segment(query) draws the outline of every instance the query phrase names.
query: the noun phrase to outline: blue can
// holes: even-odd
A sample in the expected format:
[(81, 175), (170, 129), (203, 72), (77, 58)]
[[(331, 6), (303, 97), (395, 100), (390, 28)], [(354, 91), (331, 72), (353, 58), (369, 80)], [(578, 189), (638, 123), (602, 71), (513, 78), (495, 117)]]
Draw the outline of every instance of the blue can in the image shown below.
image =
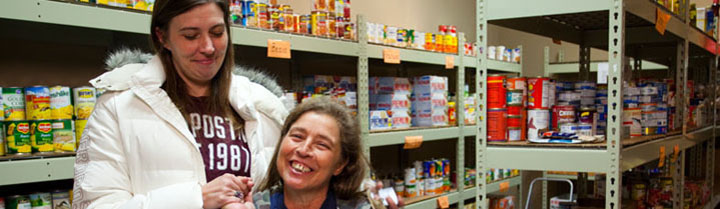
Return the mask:
[(423, 161), (423, 176), (426, 180), (427, 179), (431, 177), (434, 177), (434, 162), (432, 161)]

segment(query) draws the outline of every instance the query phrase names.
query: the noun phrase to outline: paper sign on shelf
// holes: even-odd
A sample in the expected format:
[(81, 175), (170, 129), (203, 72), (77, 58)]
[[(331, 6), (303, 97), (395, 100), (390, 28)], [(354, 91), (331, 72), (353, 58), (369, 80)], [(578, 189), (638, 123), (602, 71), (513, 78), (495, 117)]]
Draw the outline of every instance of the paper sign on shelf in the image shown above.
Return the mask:
[(602, 62), (604, 63), (598, 63), (597, 66), (597, 83), (600, 84), (607, 84), (608, 79), (608, 75), (609, 65), (607, 62)]
[(412, 149), (419, 148), (421, 145), (423, 141), (423, 136), (406, 136), (405, 139), (404, 149)]
[(503, 182), (499, 184), (499, 191), (502, 192), (507, 192), (510, 186), (510, 182), (508, 181), (504, 182)]
[(665, 146), (661, 146), (660, 148), (659, 155), (659, 160), (658, 167), (662, 167), (664, 166), (665, 158)]
[(437, 201), (438, 205), (439, 208), (444, 209), (449, 208), (449, 201), (447, 196), (441, 196), (443, 197), (438, 197)]
[(452, 56), (445, 56), (445, 69), (454, 69), (455, 64), (454, 63), (454, 58), (456, 57)]
[(279, 58), (290, 59), (291, 57), (291, 47), (290, 42), (281, 40), (278, 40), (268, 39), (267, 48), (267, 55), (268, 57)]
[(658, 32), (662, 35), (664, 35), (668, 22), (670, 19), (670, 14), (666, 13), (659, 8), (656, 8), (656, 14), (657, 12), (656, 18), (655, 27)]
[(399, 50), (395, 49), (383, 49), (383, 59), (385, 63), (394, 64), (400, 64), (400, 54)]
[(672, 158), (672, 162), (676, 162), (679, 156), (679, 151), (680, 153), (679, 146), (677, 143), (674, 147), (673, 157)]

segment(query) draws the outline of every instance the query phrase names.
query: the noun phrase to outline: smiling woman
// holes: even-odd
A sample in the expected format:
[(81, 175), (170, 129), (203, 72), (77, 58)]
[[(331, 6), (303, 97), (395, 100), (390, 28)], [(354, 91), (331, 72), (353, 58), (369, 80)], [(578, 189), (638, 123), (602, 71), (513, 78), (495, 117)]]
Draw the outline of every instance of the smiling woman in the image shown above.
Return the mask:
[(259, 208), (264, 208), (268, 205), (272, 208), (286, 208), (290, 209), (313, 208), (331, 209), (340, 208), (369, 208), (370, 204), (360, 189), (368, 164), (362, 150), (359, 127), (356, 120), (346, 108), (337, 102), (326, 97), (311, 99), (302, 103), (292, 111), (286, 120), (282, 130), (282, 138), (277, 148), (267, 172), (268, 176), (259, 189), (263, 191), (254, 195), (255, 205)]
[(156, 55), (145, 64), (127, 64), (90, 81), (97, 88), (106, 89), (107, 93), (100, 97), (80, 141), (75, 166), (74, 208), (220, 208), (226, 205), (251, 200), (250, 192), (256, 183), (264, 179), (272, 151), (278, 141), (282, 120), (287, 113), (280, 99), (262, 86), (242, 76), (233, 75), (233, 49), (230, 45), (228, 4), (223, 0), (156, 0), (151, 22), (151, 38)]

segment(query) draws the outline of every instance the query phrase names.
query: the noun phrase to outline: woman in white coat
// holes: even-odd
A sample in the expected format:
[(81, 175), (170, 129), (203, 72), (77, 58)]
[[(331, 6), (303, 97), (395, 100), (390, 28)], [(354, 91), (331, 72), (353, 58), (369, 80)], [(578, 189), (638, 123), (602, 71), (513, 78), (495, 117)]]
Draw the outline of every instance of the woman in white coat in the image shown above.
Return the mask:
[(156, 0), (151, 25), (151, 37), (156, 54), (146, 64), (129, 64), (104, 74), (90, 81), (95, 87), (108, 90), (98, 100), (79, 144), (76, 163), (73, 208), (174, 208), (219, 208), (230, 203), (242, 202), (242, 195), (250, 192), (255, 182), (262, 181), (278, 139), (282, 122), (287, 113), (280, 100), (264, 87), (241, 76), (232, 75), (233, 49), (229, 34), (229, 19), (227, 2), (219, 0)]

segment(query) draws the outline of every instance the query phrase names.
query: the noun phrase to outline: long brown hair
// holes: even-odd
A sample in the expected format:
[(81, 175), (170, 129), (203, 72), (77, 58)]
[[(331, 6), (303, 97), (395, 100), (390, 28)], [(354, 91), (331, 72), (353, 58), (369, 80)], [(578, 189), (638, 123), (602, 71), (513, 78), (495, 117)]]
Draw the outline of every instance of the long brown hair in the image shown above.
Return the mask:
[(368, 168), (368, 163), (367, 159), (363, 153), (363, 147), (360, 136), (360, 129), (357, 121), (346, 107), (338, 102), (327, 97), (321, 97), (319, 98), (313, 98), (303, 102), (293, 110), (286, 119), (281, 132), (281, 138), (275, 148), (275, 152), (268, 168), (267, 175), (259, 188), (261, 191), (271, 189), (276, 186), (282, 186), (282, 180), (277, 169), (277, 159), (282, 142), (292, 125), (303, 115), (310, 112), (327, 115), (335, 119), (338, 125), (340, 131), (341, 153), (342, 161), (348, 162), (339, 175), (331, 177), (330, 184), (335, 194), (338, 198), (346, 200), (359, 197), (363, 195), (359, 190)]
[(163, 40), (159, 39), (156, 29), (163, 31), (165, 36), (163, 39), (167, 39), (168, 29), (170, 21), (175, 17), (188, 11), (194, 7), (209, 3), (213, 3), (219, 7), (223, 13), (224, 20), (228, 41), (224, 61), (216, 75), (211, 80), (211, 91), (205, 111), (218, 113), (219, 112), (232, 120), (235, 130), (240, 130), (244, 122), (231, 107), (229, 99), (230, 84), (231, 84), (234, 53), (230, 34), (229, 10), (227, 2), (222, 0), (157, 0), (154, 5), (151, 23), (151, 41), (155, 51), (160, 58), (164, 68), (166, 80), (162, 87), (186, 119), (189, 122), (185, 107), (192, 103), (191, 97), (187, 92), (187, 86), (178, 73), (173, 63), (171, 51), (165, 48), (163, 44)]

